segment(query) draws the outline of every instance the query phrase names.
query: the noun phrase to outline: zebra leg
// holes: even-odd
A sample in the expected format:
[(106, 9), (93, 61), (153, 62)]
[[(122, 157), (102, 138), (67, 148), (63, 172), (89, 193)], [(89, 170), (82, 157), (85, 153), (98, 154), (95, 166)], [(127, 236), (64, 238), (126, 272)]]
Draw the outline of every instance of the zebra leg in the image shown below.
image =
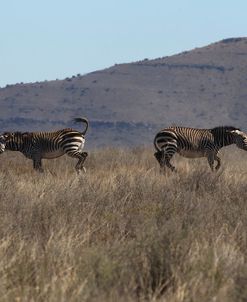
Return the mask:
[(42, 167), (42, 164), (41, 159), (33, 159), (33, 167), (35, 170), (40, 172), (43, 173), (44, 171)]
[(172, 170), (170, 171), (174, 171), (176, 170), (175, 168), (170, 162), (171, 159), (174, 154), (170, 155), (172, 154), (165, 154), (164, 158), (164, 162), (165, 166), (166, 166), (170, 169)]
[(163, 157), (164, 153), (163, 155), (164, 152), (162, 151), (158, 151), (154, 153), (154, 156), (158, 162), (160, 166), (160, 169), (163, 169), (164, 165), (163, 161)]
[(175, 167), (171, 165), (170, 161), (174, 154), (175, 154), (174, 150), (173, 150), (168, 153), (167, 154), (166, 150), (161, 150), (163, 151), (158, 151), (155, 153), (154, 154), (155, 158), (156, 158), (160, 165), (160, 169), (161, 173), (164, 171), (165, 167), (167, 167), (173, 171), (175, 171)]
[(175, 171), (176, 170), (174, 166), (170, 163), (170, 161), (177, 151), (177, 145), (172, 142), (163, 149), (163, 161), (165, 166), (168, 167), (171, 171)]
[(219, 169), (221, 165), (221, 160), (216, 154), (215, 159), (217, 162), (217, 164), (215, 168), (216, 171), (219, 170)]
[(88, 153), (87, 152), (83, 152), (79, 155), (81, 155), (79, 158), (79, 160), (75, 167), (75, 168), (77, 171), (78, 173), (80, 170), (84, 170), (82, 171), (86, 172), (86, 169), (83, 165), (85, 161), (87, 156), (88, 156)]
[(210, 153), (211, 154), (208, 154), (207, 158), (209, 165), (211, 169), (211, 171), (215, 172), (214, 171), (214, 162), (215, 156), (214, 155)]
[(158, 160), (160, 164), (161, 171), (163, 172), (166, 166), (167, 167), (172, 171), (175, 171), (175, 168), (170, 162), (171, 159), (175, 153), (174, 150), (173, 150), (168, 153), (167, 150), (162, 150), (159, 155), (159, 160)]
[(86, 152), (77, 152), (69, 153), (68, 151), (67, 155), (73, 158), (77, 158), (79, 159), (75, 167), (75, 168), (78, 173), (79, 173), (81, 169), (82, 170), (85, 172), (86, 172), (86, 170), (84, 166), (83, 165), (85, 161), (87, 156), (88, 156), (88, 153)]

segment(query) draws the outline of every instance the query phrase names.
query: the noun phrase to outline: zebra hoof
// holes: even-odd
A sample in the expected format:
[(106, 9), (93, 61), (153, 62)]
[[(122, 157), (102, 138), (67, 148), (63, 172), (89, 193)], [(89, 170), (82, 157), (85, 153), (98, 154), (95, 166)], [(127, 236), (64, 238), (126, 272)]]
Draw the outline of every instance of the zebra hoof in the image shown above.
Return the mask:
[(82, 170), (85, 174), (86, 173), (86, 169), (87, 168), (83, 167), (79, 169), (76, 169), (78, 175), (79, 174), (80, 174)]

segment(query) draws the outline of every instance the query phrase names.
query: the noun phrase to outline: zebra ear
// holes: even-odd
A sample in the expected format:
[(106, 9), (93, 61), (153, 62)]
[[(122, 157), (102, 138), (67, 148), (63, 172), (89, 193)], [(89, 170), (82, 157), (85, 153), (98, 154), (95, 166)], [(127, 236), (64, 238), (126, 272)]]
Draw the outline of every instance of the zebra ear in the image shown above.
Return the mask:
[(13, 133), (7, 132), (4, 133), (0, 136), (7, 140), (7, 139), (11, 139), (9, 138), (13, 137)]
[(226, 131), (228, 132), (235, 135), (240, 135), (241, 133), (241, 131), (239, 130), (234, 130), (230, 131)]

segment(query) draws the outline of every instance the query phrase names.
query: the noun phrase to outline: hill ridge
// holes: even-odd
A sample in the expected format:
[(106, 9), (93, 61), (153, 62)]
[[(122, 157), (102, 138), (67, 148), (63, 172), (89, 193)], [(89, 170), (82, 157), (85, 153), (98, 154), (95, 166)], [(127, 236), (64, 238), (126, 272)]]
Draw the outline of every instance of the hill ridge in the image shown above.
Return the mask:
[(247, 38), (242, 37), (224, 39), (214, 43), (170, 56), (153, 59), (146, 59), (130, 63), (117, 64), (101, 70), (97, 70), (84, 75), (79, 74), (65, 79), (30, 83), (17, 83), (0, 89), (0, 103), (2, 109), (0, 113), (0, 126), (3, 131), (11, 129), (30, 131), (41, 130), (50, 130), (65, 125), (69, 125), (72, 118), (78, 116), (87, 116), (92, 125), (91, 131), (88, 135), (89, 147), (127, 144), (131, 146), (142, 144), (150, 144), (157, 130), (172, 123), (186, 126), (199, 127), (208, 127), (226, 124), (230, 124), (246, 129), (245, 121), (247, 112), (247, 90), (246, 86), (247, 74), (247, 62), (245, 58), (247, 54)]

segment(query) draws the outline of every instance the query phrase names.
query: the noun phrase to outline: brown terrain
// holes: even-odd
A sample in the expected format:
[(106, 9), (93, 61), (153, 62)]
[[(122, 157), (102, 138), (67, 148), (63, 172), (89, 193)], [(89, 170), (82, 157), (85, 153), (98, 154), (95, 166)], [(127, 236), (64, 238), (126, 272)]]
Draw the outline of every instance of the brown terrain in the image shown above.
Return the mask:
[(0, 116), (0, 125), (2, 130), (19, 130), (24, 131), (53, 130), (65, 127), (77, 127), (71, 121), (73, 117), (84, 116), (88, 117), (91, 126), (88, 132), (87, 148), (106, 146), (110, 145), (121, 146), (152, 145), (152, 141), (155, 134), (160, 128), (174, 124), (179, 125), (208, 128), (219, 125), (232, 125), (241, 127), (246, 131), (247, 99), (247, 38), (230, 38), (201, 48), (197, 48), (172, 56), (159, 58), (152, 60), (145, 59), (141, 61), (125, 64), (117, 64), (109, 68), (84, 75), (79, 74), (67, 79), (23, 84), (8, 85), (0, 90), (1, 111)]
[(78, 177), (74, 170), (75, 160), (64, 156), (58, 159), (44, 161), (45, 174), (38, 174), (32, 168), (32, 162), (20, 154), (7, 152), (1, 155), (0, 226), (0, 302), (22, 301), (49, 302), (187, 302), (245, 302), (247, 298), (247, 196), (246, 185), (247, 153), (233, 146), (230, 153), (226, 147), (222, 153), (222, 167), (218, 173), (211, 172), (205, 159), (189, 160), (175, 155), (174, 163), (177, 167), (178, 173), (160, 174), (158, 165), (149, 149), (133, 148), (128, 152), (121, 148), (92, 150), (86, 163), (87, 173)]

